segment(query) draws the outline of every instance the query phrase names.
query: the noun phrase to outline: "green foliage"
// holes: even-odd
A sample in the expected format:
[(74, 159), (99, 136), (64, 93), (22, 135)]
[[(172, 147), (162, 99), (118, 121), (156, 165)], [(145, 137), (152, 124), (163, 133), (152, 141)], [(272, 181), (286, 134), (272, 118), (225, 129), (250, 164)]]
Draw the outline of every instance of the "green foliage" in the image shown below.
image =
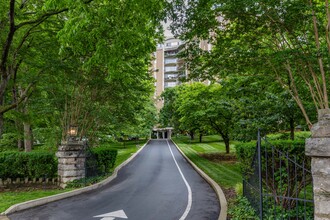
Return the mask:
[(88, 177), (75, 180), (72, 181), (67, 184), (66, 188), (79, 188), (92, 185), (98, 182), (99, 182), (105, 178), (105, 176), (99, 176), (95, 177)]
[(229, 218), (235, 220), (248, 219), (259, 219), (255, 211), (250, 204), (246, 198), (242, 196), (238, 196), (236, 200), (232, 203), (234, 203), (228, 211), (228, 216), (229, 214), (231, 218)]
[[(280, 133), (269, 134), (267, 135), (267, 139), (270, 140), (286, 140), (290, 139), (290, 133), (286, 132), (278, 132)], [(300, 132), (295, 132), (295, 140), (305, 140), (307, 138), (311, 137), (311, 133), (308, 131), (302, 132), (304, 131), (298, 131)]]
[(274, 207), (274, 203), (269, 204), (268, 202), (268, 205), (266, 200), (264, 206), (268, 208), (264, 210), (264, 219), (268, 220), (285, 219), (296, 219), (313, 220), (314, 218), (314, 208), (313, 204), (309, 203), (304, 204), (303, 202), (299, 201), (299, 207), (284, 211), (281, 207), (277, 206)]
[(162, 123), (167, 123), (174, 126), (176, 130), (186, 131), (186, 132), (190, 133), (192, 140), (195, 132), (199, 132), (200, 135), (203, 135), (210, 131), (220, 134), (226, 146), (226, 152), (229, 153), (229, 141), (233, 126), (234, 102), (227, 97), (224, 93), (221, 85), (217, 84), (206, 85), (202, 83), (197, 82), (189, 84), (183, 84), (174, 88), (165, 91), (163, 95), (165, 99), (164, 107), (161, 111), (161, 115)]
[[(90, 1), (58, 1), (50, 0), (40, 1), (32, 0), (21, 2), (13, 1), (0, 3), (0, 51), (4, 52), (0, 59), (0, 136), (4, 133), (17, 133), (19, 138), (26, 139), (32, 136), (23, 135), (23, 123), (28, 123), (32, 126), (33, 136), (37, 141), (52, 149), (58, 145), (61, 140), (66, 138), (68, 126), (74, 124), (79, 126), (79, 138), (88, 138), (92, 146), (97, 146), (99, 137), (123, 135), (144, 137), (148, 135), (156, 120), (156, 110), (152, 101), (153, 85), (154, 81), (150, 73), (150, 64), (152, 60), (152, 54), (156, 49), (156, 44), (162, 40), (162, 30), (161, 21), (165, 15), (164, 8), (167, 3), (163, 0), (152, 0), (145, 2), (134, 0), (114, 1), (108, 2), (100, 0)], [(11, 15), (16, 28), (10, 28), (11, 23), (8, 15)], [(6, 114), (3, 127), (2, 123), (2, 113)], [(10, 11), (10, 2), (15, 6)]]
[(0, 140), (0, 152), (5, 151), (11, 150), (15, 150), (17, 147), (17, 134), (13, 133), (5, 133)]
[[(263, 149), (265, 148), (266, 152), (270, 154), (272, 153), (272, 148), (270, 147), (274, 146), (277, 149), (283, 152), (288, 152), (290, 156), (291, 155), (296, 155), (297, 162), (301, 162), (307, 160), (307, 159), (305, 155), (305, 140), (294, 140), (296, 141), (288, 140), (270, 140), (270, 144), (262, 145)], [(240, 143), (236, 144), (235, 149), (236, 147), (236, 153), (237, 157), (241, 163), (243, 173), (249, 173), (253, 159), (254, 156), (256, 152), (256, 148), (257, 144), (256, 141), (250, 141), (252, 142)], [(275, 170), (276, 170), (280, 169), (276, 167)]]
[[(311, 166), (311, 158), (306, 156), (305, 155), (305, 140), (274, 140), (269, 143), (265, 141), (261, 141), (261, 171), (263, 188), (264, 192), (283, 197), (281, 200), (271, 199), (265, 207), (275, 207), (272, 209), (282, 209), (289, 215), (283, 218), (293, 215), (289, 211), (297, 208), (296, 203), (294, 203), (289, 199), (299, 197), (297, 198), (311, 199), (310, 195), (311, 189), (310, 185), (312, 181), (312, 177), (310, 172), (306, 172), (304, 169), (310, 170)], [(257, 168), (259, 162), (256, 157), (256, 143), (252, 142), (241, 144), (236, 145), (236, 150), (237, 156), (241, 163), (244, 179), (254, 178), (258, 178), (256, 172), (259, 169)], [(271, 216), (271, 211), (269, 216)]]
[[(97, 169), (99, 174), (102, 174), (109, 173), (111, 168), (113, 167), (116, 161), (117, 154), (117, 150), (106, 147), (95, 147), (97, 148), (92, 148), (91, 151), (93, 155), (93, 160), (94, 158), (97, 162)], [(87, 162), (87, 167), (88, 165), (88, 160)]]
[[(315, 109), (328, 108), (327, 88), (328, 84), (324, 77), (329, 74), (329, 49), (329, 44), (326, 25), (329, 19), (325, 10), (326, 2), (287, 1), (282, 2), (265, 0), (241, 0), (233, 1), (229, 0), (219, 1), (191, 0), (174, 0), (169, 14), (173, 20), (172, 29), (179, 38), (184, 39), (186, 43), (181, 55), (185, 60), (190, 71), (190, 77), (194, 79), (207, 79), (214, 80), (223, 79), (228, 76), (255, 77), (254, 83), (261, 77), (266, 79), (264, 86), (259, 84), (254, 98), (258, 100), (259, 90), (263, 91), (266, 85), (276, 81), (280, 84), (280, 89), (272, 92), (280, 98), (280, 93), (285, 92), (287, 97), (283, 104), (274, 107), (279, 110), (285, 110), (287, 116), (294, 117), (297, 107), (291, 104), (297, 103), (305, 119), (305, 123), (310, 126), (315, 119)], [(202, 40), (212, 43), (212, 49), (207, 51), (198, 48)], [(251, 84), (247, 84), (246, 88), (256, 88)], [(278, 111), (273, 109), (275, 116)], [(259, 101), (266, 100), (260, 97)], [(275, 103), (277, 98), (273, 97)]]
[(235, 191), (238, 196), (243, 196), (243, 184), (241, 183), (239, 183), (235, 185)]
[(47, 178), (51, 178), (56, 177), (57, 173), (57, 159), (53, 153), (37, 152), (32, 152), (26, 153), (22, 152), (14, 153), (9, 153), (0, 153), (0, 178), (4, 179), (7, 178), (22, 178), (26, 177), (31, 178), (38, 178), (47, 176)]

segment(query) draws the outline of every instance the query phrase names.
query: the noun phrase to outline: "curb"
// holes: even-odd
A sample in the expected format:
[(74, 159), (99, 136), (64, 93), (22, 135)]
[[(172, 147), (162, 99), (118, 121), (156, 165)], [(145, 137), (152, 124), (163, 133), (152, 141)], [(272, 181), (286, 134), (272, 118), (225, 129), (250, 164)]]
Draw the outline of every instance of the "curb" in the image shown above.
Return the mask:
[(67, 198), (74, 196), (97, 189), (109, 183), (114, 179), (116, 178), (119, 170), (121, 169), (135, 158), (144, 148), (150, 141), (150, 138), (141, 148), (125, 161), (117, 167), (115, 169), (112, 175), (106, 179), (100, 182), (93, 185), (82, 188), (67, 192), (55, 195), (42, 198), (28, 201), (22, 203), (16, 204), (8, 208), (5, 212), (1, 213), (0, 214), (0, 220), (5, 220), (9, 219), (5, 215), (11, 214), (15, 212), (39, 206), (52, 202)]
[(227, 201), (223, 192), (223, 191), (219, 185), (205, 173), (190, 160), (177, 145), (171, 138), (172, 143), (175, 145), (178, 150), (188, 162), (197, 172), (197, 173), (209, 183), (216, 193), (219, 200), (220, 209), (220, 213), (218, 219), (219, 220), (226, 220), (227, 218)]

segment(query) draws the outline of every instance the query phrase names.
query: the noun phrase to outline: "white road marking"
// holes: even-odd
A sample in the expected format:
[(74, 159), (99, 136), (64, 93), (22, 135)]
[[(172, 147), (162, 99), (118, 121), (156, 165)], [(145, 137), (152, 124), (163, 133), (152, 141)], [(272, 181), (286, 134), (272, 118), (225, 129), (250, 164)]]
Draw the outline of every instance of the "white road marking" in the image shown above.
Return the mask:
[(182, 172), (175, 158), (172, 150), (169, 144), (168, 140), (166, 140), (170, 151), (174, 161), (176, 165), (187, 188), (188, 192), (188, 203), (186, 208), (183, 214), (180, 218), (179, 220), (184, 220), (187, 216), (191, 208), (192, 204), (192, 193), (191, 188), (185, 177)]
[(123, 210), (119, 210), (117, 211), (111, 212), (95, 216), (93, 217), (96, 218), (103, 218), (100, 220), (114, 220), (116, 218), (128, 219), (128, 218)]

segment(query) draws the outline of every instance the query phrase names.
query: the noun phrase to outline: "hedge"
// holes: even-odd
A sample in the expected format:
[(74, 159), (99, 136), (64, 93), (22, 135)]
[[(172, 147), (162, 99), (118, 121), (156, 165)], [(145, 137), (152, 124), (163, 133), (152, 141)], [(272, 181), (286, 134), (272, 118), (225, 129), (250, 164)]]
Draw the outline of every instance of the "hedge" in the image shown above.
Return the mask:
[[(47, 176), (47, 178), (53, 178), (57, 176), (58, 160), (54, 153), (40, 152), (31, 152), (27, 153), (23, 152), (2, 152), (0, 155), (0, 179), (13, 178), (38, 178)], [(104, 147), (100, 147), (96, 148), (91, 148), (91, 156), (87, 158), (87, 165), (87, 173), (92, 172), (92, 176), (101, 175), (108, 173), (115, 163), (117, 154), (117, 150)], [(88, 170), (92, 165), (92, 171)]]
[[(265, 144), (263, 141), (261, 145), (263, 149), (267, 149), (267, 151), (271, 153), (271, 146), (273, 146), (278, 150), (282, 151), (283, 152), (288, 152), (289, 155), (295, 155), (297, 162), (300, 163), (303, 161), (309, 160), (308, 159), (305, 155), (305, 140), (276, 140), (272, 141), (269, 141), (269, 144)], [(241, 163), (242, 170), (243, 172), (248, 171), (250, 167), (255, 153), (257, 144), (256, 141), (250, 141), (252, 142), (240, 143), (235, 146), (236, 148), (236, 154), (238, 159)]]
[(97, 171), (96, 169), (97, 174), (87, 174), (87, 176), (101, 175), (107, 173), (109, 173), (111, 168), (113, 168), (116, 160), (117, 155), (117, 151), (118, 150), (105, 147), (95, 147), (97, 148), (92, 148), (91, 151), (92, 155), (87, 160), (87, 168), (93, 166), (97, 166)]
[(40, 152), (31, 152), (27, 153), (23, 152), (5, 152), (0, 154), (0, 178), (4, 179), (9, 178), (26, 178), (24, 177), (33, 178), (38, 178), (47, 176), (47, 178), (53, 178), (57, 176), (57, 169), (58, 163), (54, 153)]

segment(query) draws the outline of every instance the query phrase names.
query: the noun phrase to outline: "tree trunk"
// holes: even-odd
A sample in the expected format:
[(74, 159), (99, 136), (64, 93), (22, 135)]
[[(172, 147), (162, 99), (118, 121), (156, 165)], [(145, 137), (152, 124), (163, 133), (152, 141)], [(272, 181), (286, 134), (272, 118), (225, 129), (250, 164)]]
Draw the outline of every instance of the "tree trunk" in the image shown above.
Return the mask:
[(202, 140), (203, 134), (200, 134), (199, 137), (199, 142), (202, 143)]
[(25, 152), (30, 152), (32, 150), (33, 142), (33, 137), (32, 133), (31, 124), (25, 122), (23, 123), (24, 127), (24, 144)]
[(19, 138), (17, 141), (17, 147), (19, 151), (23, 150), (24, 148), (24, 141)]
[(1, 139), (4, 131), (4, 117), (3, 113), (0, 113), (0, 137)]
[(226, 135), (221, 137), (223, 138), (223, 142), (224, 140), (226, 150), (226, 154), (229, 154), (230, 152), (230, 140), (228, 136)]
[(293, 140), (294, 140), (295, 134), (294, 120), (291, 116), (290, 120), (289, 124), (290, 122), (290, 139)]
[(194, 140), (194, 131), (190, 131), (189, 133), (191, 140)]

